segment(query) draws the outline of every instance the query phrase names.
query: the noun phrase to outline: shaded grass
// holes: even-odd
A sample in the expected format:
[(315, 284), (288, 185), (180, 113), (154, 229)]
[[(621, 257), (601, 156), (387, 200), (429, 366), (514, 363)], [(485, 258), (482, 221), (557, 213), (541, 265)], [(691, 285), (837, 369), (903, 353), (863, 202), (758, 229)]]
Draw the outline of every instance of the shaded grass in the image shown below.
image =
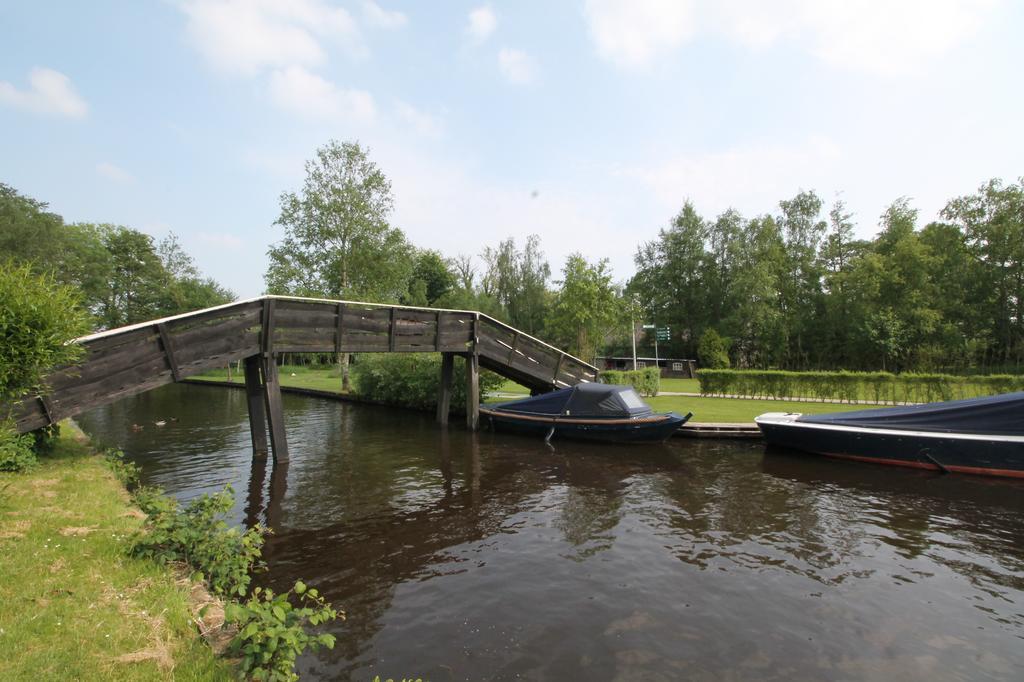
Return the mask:
[(232, 667), (217, 659), (191, 623), (187, 583), (178, 584), (171, 570), (149, 561), (127, 557), (129, 538), (141, 525), (140, 513), (132, 508), (127, 493), (99, 455), (67, 433), (72, 429), (67, 424), (53, 456), (40, 459), (40, 466), (28, 474), (0, 474), (0, 605), (0, 677), (5, 680), (75, 679), (80, 680), (232, 680)]

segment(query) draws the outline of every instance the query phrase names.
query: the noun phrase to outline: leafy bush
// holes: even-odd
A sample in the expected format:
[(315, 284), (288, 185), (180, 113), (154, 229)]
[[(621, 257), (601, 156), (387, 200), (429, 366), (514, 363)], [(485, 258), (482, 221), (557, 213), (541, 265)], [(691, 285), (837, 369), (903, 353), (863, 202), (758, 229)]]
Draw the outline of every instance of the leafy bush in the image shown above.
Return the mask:
[(731, 367), (728, 352), (729, 341), (722, 337), (712, 328), (708, 328), (701, 336), (698, 342), (697, 355), (701, 366), (711, 369), (718, 369)]
[(0, 342), (0, 402), (9, 402), (27, 393), (44, 390), (44, 376), (56, 366), (71, 364), (82, 354), (82, 347), (67, 342), (88, 332), (88, 317), (79, 305), (79, 296), (75, 289), (58, 284), (50, 277), (33, 274), (29, 266), (0, 262)]
[(136, 463), (125, 460), (123, 451), (115, 449), (109, 449), (103, 454), (109, 468), (111, 469), (115, 476), (125, 487), (130, 489), (138, 483), (141, 468)]
[(197, 498), (183, 508), (172, 498), (165, 496), (158, 489), (142, 488), (135, 493), (135, 501), (148, 517), (141, 532), (134, 538), (132, 555), (151, 558), (161, 563), (184, 561), (196, 571), (199, 578), (207, 581), (214, 592), (223, 595), (245, 596), (250, 582), (250, 571), (258, 562), (266, 529), (259, 525), (244, 532), (228, 527), (223, 517), (232, 509), (234, 496), (230, 485), (222, 492)]
[(660, 386), (660, 370), (656, 367), (648, 367), (643, 369), (622, 371), (616, 370), (602, 370), (599, 376), (602, 383), (608, 384), (631, 385), (642, 395), (649, 397), (657, 396)]
[[(360, 354), (353, 368), (356, 376), (355, 391), (360, 398), (381, 403), (421, 409), (432, 409), (436, 407), (440, 383), (441, 355), (436, 353), (389, 353), (385, 354)], [(465, 363), (457, 358), (454, 364), (452, 402), (453, 408), (464, 410), (466, 403), (465, 380)], [(481, 371), (479, 381), (481, 394), (497, 389), (505, 380), (492, 372)]]
[(33, 447), (33, 438), (31, 434), (18, 435), (10, 421), (0, 422), (0, 471), (13, 472), (21, 472), (30, 470), (36, 466), (37, 460)]
[[(225, 620), (240, 627), (238, 634), (231, 642), (229, 650), (241, 656), (241, 673), (255, 680), (290, 681), (299, 679), (294, 670), (295, 659), (309, 646), (315, 650), (321, 646), (333, 649), (335, 636), (325, 633), (313, 635), (306, 632), (306, 626), (316, 626), (344, 616), (328, 605), (315, 589), (309, 588), (301, 581), (297, 581), (290, 591), (278, 595), (269, 589), (257, 587), (246, 601), (229, 603), (225, 609)], [(297, 596), (298, 606), (292, 604), (291, 596)]]

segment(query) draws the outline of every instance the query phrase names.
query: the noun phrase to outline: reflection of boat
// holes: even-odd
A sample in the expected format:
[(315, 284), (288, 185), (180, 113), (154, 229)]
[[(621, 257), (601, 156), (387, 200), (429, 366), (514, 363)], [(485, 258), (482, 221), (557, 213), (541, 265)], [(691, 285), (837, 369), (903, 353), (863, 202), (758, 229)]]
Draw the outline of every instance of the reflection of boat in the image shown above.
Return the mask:
[(795, 413), (766, 413), (754, 419), (769, 444), (840, 458), (943, 471), (1024, 478), (1024, 392), (1003, 395), (904, 407), (874, 409), (817, 415), (803, 415)]
[(561, 437), (619, 442), (664, 440), (673, 434), (691, 415), (682, 416), (676, 413), (656, 413), (641, 398), (632, 387), (594, 383), (582, 383), (575, 386), (513, 402), (481, 407), (480, 413), (497, 429), (545, 435), (547, 440), (556, 435)]

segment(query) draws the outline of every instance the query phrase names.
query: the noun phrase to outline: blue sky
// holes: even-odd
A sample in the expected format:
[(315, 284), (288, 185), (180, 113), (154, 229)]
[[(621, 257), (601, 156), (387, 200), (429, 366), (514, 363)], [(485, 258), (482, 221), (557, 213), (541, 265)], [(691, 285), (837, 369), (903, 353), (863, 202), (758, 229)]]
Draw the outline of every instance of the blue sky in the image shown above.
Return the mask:
[(749, 216), (776, 211), (777, 201), (813, 188), (829, 203), (840, 195), (854, 213), (860, 236), (870, 236), (885, 205), (905, 194), (929, 221), (950, 197), (970, 192), (991, 176), (1012, 180), (1024, 174), (1024, 99), (1020, 71), (1024, 58), (1024, 3), (1007, 0), (720, 0), (661, 0), (489, 3), (292, 0), (195, 0), (156, 2), (4, 2), (0, 19), (0, 181), (48, 203), (68, 220), (125, 224), (160, 237), (174, 230), (205, 272), (246, 297), (262, 292), (266, 248), (282, 236), (275, 226), (279, 194), (301, 186), (304, 161), (329, 138), (361, 140), (393, 183), (396, 223), (417, 246), (473, 255), (504, 238), (538, 233), (555, 272), (573, 250), (591, 259), (608, 258), (620, 280), (630, 277), (637, 245), (654, 237), (688, 198), (709, 218), (732, 206)]

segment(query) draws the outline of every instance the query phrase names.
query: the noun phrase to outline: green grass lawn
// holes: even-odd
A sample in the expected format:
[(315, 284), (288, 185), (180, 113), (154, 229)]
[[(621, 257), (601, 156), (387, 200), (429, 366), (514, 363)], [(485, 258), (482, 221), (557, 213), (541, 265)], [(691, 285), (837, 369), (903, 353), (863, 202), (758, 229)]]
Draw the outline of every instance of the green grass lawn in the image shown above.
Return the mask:
[(127, 493), (99, 456), (86, 445), (65, 434), (52, 457), (41, 458), (39, 467), (29, 473), (0, 473), (0, 605), (0, 668), (3, 680), (232, 680), (232, 669), (225, 661), (216, 659), (191, 622), (187, 583), (177, 584), (173, 572), (150, 561), (128, 558), (129, 537), (141, 526), (140, 513), (131, 506)]
[(813, 414), (861, 409), (866, 407), (855, 405), (764, 400), (754, 400), (707, 397), (659, 396), (645, 399), (657, 412), (674, 411), (683, 414), (693, 412), (692, 421), (709, 423), (752, 422), (755, 417), (766, 412), (799, 412), (805, 414)]

